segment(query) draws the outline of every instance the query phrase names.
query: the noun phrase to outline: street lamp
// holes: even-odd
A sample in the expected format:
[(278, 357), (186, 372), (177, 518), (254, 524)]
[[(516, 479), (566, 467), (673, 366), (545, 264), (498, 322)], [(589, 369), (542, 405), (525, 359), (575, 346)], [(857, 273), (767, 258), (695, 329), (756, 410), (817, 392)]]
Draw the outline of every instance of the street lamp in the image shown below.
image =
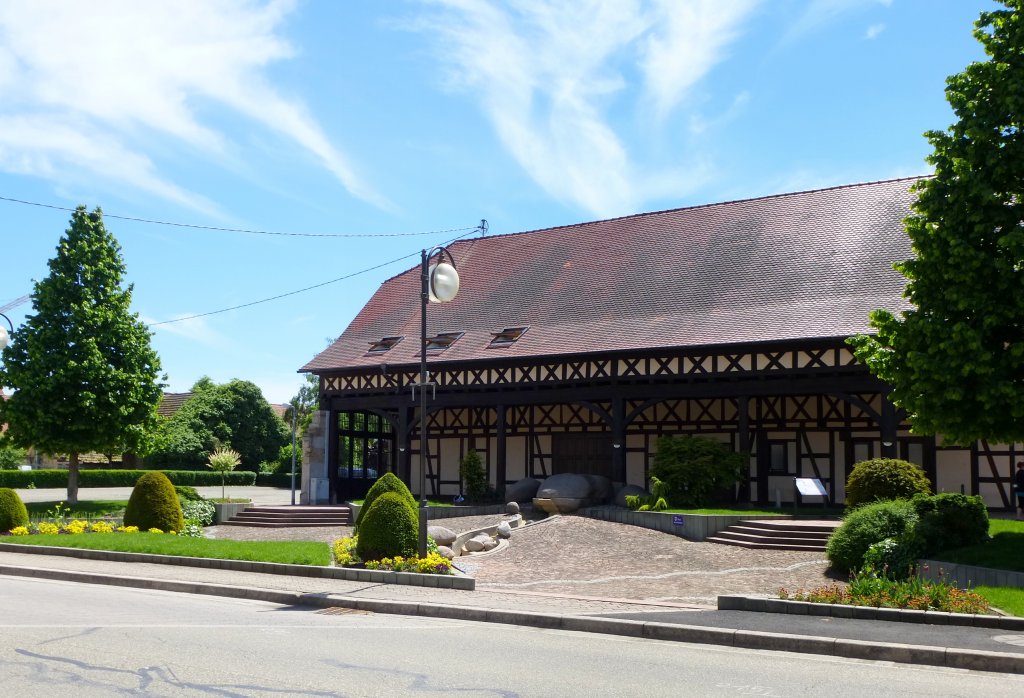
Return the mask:
[[(429, 302), (440, 303), (451, 301), (459, 291), (459, 276), (451, 253), (442, 245), (428, 251), (423, 249), (421, 259), (421, 354), (419, 382), (417, 386), (420, 392), (420, 467), (419, 488), (420, 494), (418, 555), (422, 558), (427, 556), (427, 522), (426, 471), (428, 460), (427, 427), (427, 388), (435, 385), (429, 381), (427, 370), (427, 306)], [(432, 265), (428, 263), (437, 254), (438, 262)], [(449, 262), (444, 261), (446, 254)]]
[(0, 350), (3, 350), (9, 344), (10, 336), (14, 330), (13, 325), (8, 317), (0, 312), (0, 318), (3, 318), (11, 329), (9, 331), (0, 324)]

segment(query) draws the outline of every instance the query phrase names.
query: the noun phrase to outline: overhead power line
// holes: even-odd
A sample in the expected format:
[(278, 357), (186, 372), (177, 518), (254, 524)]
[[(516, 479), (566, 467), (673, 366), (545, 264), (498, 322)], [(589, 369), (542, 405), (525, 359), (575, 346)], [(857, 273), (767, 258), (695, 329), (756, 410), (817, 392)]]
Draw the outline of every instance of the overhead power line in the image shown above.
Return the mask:
[[(216, 310), (148, 324), (151, 327), (185, 321), (210, 316), (257, 305), (295, 295), (319, 288), (358, 276), (419, 255), (419, 252), (413, 252), (378, 264), (334, 279), (303, 288), (254, 301)], [(477, 231), (486, 232), (489, 224), (483, 219), (480, 225), (473, 227), (469, 231), (442, 243), (446, 246)]]
[[(259, 235), (320, 238), (366, 238), (389, 237), (407, 237), (422, 236), (478, 230), (479, 226), (446, 229), (430, 231), (403, 233), (305, 233), (270, 231), (251, 229), (210, 226), (206, 225), (164, 221), (136, 217), (116, 215), (104, 212), (103, 217), (149, 224), (222, 232), (230, 232)], [(0, 196), (1, 201), (57, 210), (72, 212), (77, 209), (72, 208)]]

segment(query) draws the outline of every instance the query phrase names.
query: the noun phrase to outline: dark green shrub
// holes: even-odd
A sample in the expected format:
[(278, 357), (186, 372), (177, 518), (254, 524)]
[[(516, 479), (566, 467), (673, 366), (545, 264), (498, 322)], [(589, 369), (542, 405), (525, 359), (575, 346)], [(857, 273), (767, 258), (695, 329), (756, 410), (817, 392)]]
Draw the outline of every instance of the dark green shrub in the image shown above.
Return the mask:
[(363, 561), (377, 560), (387, 557), (401, 556), (407, 557), (416, 555), (418, 546), (418, 519), (416, 511), (409, 504), (408, 499), (398, 492), (383, 492), (368, 506), (359, 531), (357, 547), (357, 553)]
[(7, 444), (0, 444), (0, 470), (15, 470), (21, 465), (25, 464), (27, 451), (21, 448)]
[(826, 554), (833, 567), (844, 572), (848, 572), (860, 569), (864, 563), (864, 557), (870, 547), (888, 538), (892, 538), (901, 543), (913, 535), (913, 529), (918, 519), (915, 509), (908, 500), (892, 500), (867, 504), (849, 512), (828, 542)]
[(204, 498), (198, 493), (194, 487), (183, 485), (175, 485), (174, 488), (179, 498), (182, 502), (203, 500)]
[(137, 526), (142, 532), (155, 527), (165, 532), (181, 530), (184, 524), (181, 506), (176, 492), (170, 480), (161, 471), (151, 471), (139, 477), (131, 494), (124, 516), (124, 526)]
[(869, 546), (864, 556), (864, 561), (860, 571), (867, 572), (869, 568), (881, 577), (892, 580), (904, 580), (910, 577), (915, 568), (920, 552), (913, 535), (905, 535), (899, 538), (886, 538)]
[(918, 495), (913, 498), (912, 503), (919, 518), (915, 533), (923, 556), (931, 555), (939, 551), (984, 543), (989, 538), (989, 519), (986, 505), (980, 496), (969, 496), (958, 493), (942, 493), (931, 496)]
[(699, 507), (705, 505), (713, 494), (725, 488), (734, 486), (741, 478), (748, 461), (748, 455), (732, 451), (730, 447), (706, 437), (684, 435), (660, 437), (657, 442), (657, 450), (650, 473), (664, 484), (664, 497), (672, 507)]
[(0, 532), (7, 532), (14, 528), (21, 526), (27, 526), (29, 519), (27, 509), (17, 493), (13, 490), (8, 488), (0, 488)]
[(407, 502), (414, 515), (417, 513), (417, 502), (406, 485), (394, 473), (385, 473), (370, 487), (354, 523), (354, 533), (360, 532), (362, 522), (369, 508), (376, 499), (383, 494), (388, 492), (400, 494)]
[(665, 484), (656, 477), (651, 476), (651, 493), (648, 495), (626, 495), (625, 499), (627, 507), (632, 510), (639, 511), (662, 511), (669, 508), (668, 504), (665, 498)]
[[(39, 488), (67, 488), (68, 471), (63, 469), (40, 469), (29, 471), (18, 471), (0, 470), (0, 487), (25, 488), (32, 486)], [(79, 486), (83, 488), (102, 487), (132, 487), (143, 473), (159, 471), (131, 470), (107, 470), (82, 470), (79, 474)], [(221, 484), (220, 474), (208, 471), (192, 471), (168, 470), (163, 472), (175, 485), (210, 486)], [(252, 486), (255, 482), (255, 473), (246, 471), (227, 472), (225, 480), (227, 485), (242, 486)]]
[(857, 462), (851, 471), (846, 486), (846, 505), (851, 508), (877, 501), (901, 499), (910, 499), (918, 494), (931, 494), (931, 486), (926, 474), (919, 466), (904, 460), (894, 459), (878, 458)]
[(472, 500), (481, 500), (486, 498), (489, 492), (486, 470), (479, 455), (475, 449), (470, 449), (460, 462), (459, 469), (460, 478), (464, 486), (463, 493)]

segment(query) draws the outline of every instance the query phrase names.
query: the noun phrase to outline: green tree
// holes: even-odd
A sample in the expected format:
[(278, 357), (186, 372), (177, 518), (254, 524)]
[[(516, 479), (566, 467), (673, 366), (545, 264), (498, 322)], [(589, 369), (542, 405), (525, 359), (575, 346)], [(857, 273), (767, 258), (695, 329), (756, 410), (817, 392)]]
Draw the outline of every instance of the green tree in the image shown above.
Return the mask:
[(115, 453), (130, 451), (144, 453), (157, 423), (156, 407), (162, 395), (159, 358), (150, 345), (150, 332), (130, 309), (133, 286), (121, 287), (125, 268), (117, 241), (104, 227), (100, 208), (90, 213), (78, 206), (50, 264), (48, 277), (35, 283), (32, 300), (34, 314), (29, 316), (1, 355), (0, 384), (15, 389), (8, 400), (0, 402), (0, 422), (8, 423), (8, 435), (16, 445), (69, 456), (68, 503), (77, 503), (79, 454), (88, 452)]
[(904, 294), (913, 306), (898, 317), (882, 309), (871, 312), (870, 323), (878, 335), (851, 338), (857, 357), (876, 375), (892, 386), (891, 400), (907, 412), (918, 433), (942, 433), (948, 442), (965, 444), (981, 438), (1010, 443), (1024, 439), (1024, 179), (1024, 15), (1022, 0), (1004, 0), (1005, 9), (982, 13), (974, 33), (990, 57), (947, 79), (946, 96), (958, 120), (946, 130), (925, 133), (935, 150), (928, 159), (935, 169), (935, 176), (916, 185), (917, 200), (905, 224), (916, 257), (894, 266), (909, 280)]
[(234, 450), (223, 448), (218, 448), (209, 456), (207, 464), (209, 468), (216, 472), (220, 472), (222, 477), (222, 500), (226, 501), (225, 486), (225, 481), (226, 473), (234, 470), (240, 463), (240, 454)]
[(214, 384), (207, 378), (202, 378), (193, 387), (194, 394), (164, 423), (157, 446), (147, 460), (151, 465), (174, 467), (204, 467), (208, 454), (221, 447), (229, 447), (240, 453), (242, 469), (257, 472), (262, 461), (273, 461), (277, 459), (281, 448), (288, 440), (288, 431), (254, 383), (236, 379), (224, 384)]
[(290, 427), (292, 420), (292, 412), (296, 410), (297, 434), (300, 438), (305, 433), (311, 421), (313, 413), (319, 409), (319, 377), (312, 374), (305, 374), (305, 381), (296, 394), (289, 402), (289, 406), (284, 419)]

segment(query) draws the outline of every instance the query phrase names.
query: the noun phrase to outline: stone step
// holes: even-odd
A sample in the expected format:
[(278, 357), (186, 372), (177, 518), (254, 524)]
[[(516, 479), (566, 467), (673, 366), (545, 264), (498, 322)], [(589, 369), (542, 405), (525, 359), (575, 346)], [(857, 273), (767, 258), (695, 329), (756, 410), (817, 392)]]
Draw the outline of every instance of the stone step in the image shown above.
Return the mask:
[(755, 543), (728, 539), (716, 536), (708, 537), (705, 541), (753, 549), (763, 549), (786, 550), (814, 552), (823, 552), (826, 546), (820, 545), (804, 545), (769, 543)]
[(728, 527), (705, 540), (723, 544), (755, 549), (799, 550), (821, 552), (825, 551), (828, 539), (841, 522), (828, 520), (761, 520), (751, 519)]
[(755, 544), (757, 543), (795, 545), (805, 547), (814, 547), (824, 550), (828, 539), (800, 537), (795, 536), (761, 535), (756, 533), (742, 532), (730, 528), (718, 532), (715, 537), (719, 539), (725, 539), (736, 542)]
[(729, 527), (726, 530), (740, 534), (753, 535), (767, 537), (796, 537), (810, 540), (827, 541), (833, 532), (815, 531), (809, 531), (795, 528), (783, 529), (768, 528), (743, 524), (737, 524)]
[(224, 523), (224, 525), (260, 527), (272, 527), (277, 528), (296, 527), (346, 526), (351, 524), (351, 510), (344, 506), (284, 506), (280, 507), (248, 507)]

